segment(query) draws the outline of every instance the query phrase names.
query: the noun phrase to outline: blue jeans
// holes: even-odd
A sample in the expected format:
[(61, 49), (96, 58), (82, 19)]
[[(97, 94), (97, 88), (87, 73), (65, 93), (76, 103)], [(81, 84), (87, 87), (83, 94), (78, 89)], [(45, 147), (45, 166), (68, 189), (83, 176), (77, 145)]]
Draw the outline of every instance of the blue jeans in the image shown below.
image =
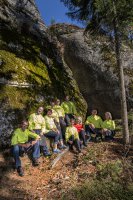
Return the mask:
[[(45, 155), (49, 154), (49, 152), (45, 138), (44, 136), (42, 141), (39, 142), (40, 147), (41, 146), (42, 146), (43, 154)], [(40, 135), (41, 131), (40, 129), (34, 129), (35, 133), (38, 135)], [(43, 144), (42, 143), (43, 140)]]
[(86, 145), (86, 141), (85, 134), (86, 134), (84, 130), (82, 130), (79, 132), (79, 136), (80, 140), (82, 140), (84, 145)]
[(60, 136), (60, 134), (58, 134), (55, 132), (51, 130), (52, 131), (48, 131), (50, 132), (44, 134), (45, 137), (54, 139), (54, 143), (57, 144), (59, 140)]
[[(22, 147), (18, 145), (14, 145), (12, 148), (13, 157), (14, 157), (16, 169), (17, 168), (20, 166), (21, 166), (21, 164), (20, 155), (22, 151), (26, 151), (26, 148), (22, 148)], [(33, 150), (32, 155), (32, 156), (34, 159), (38, 159), (40, 156), (40, 148), (39, 141), (37, 141), (36, 144), (35, 143), (32, 147), (32, 152)]]
[(85, 125), (85, 130), (88, 137), (89, 135), (89, 139), (91, 139), (91, 134), (96, 134), (96, 137), (100, 136), (101, 138), (101, 134), (100, 130), (102, 129), (98, 128), (92, 128), (88, 125)]
[(72, 149), (73, 149), (73, 145), (75, 145), (76, 148), (79, 152), (80, 148), (80, 141), (78, 139), (74, 139), (74, 138), (73, 134), (72, 136), (70, 136), (69, 140), (73, 142), (71, 145), (68, 141), (69, 148)]

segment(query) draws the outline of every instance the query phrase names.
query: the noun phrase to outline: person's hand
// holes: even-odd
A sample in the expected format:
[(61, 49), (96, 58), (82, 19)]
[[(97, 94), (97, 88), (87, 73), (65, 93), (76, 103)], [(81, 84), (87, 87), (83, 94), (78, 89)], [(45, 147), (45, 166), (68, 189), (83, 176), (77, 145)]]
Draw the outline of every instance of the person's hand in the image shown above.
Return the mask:
[(96, 127), (92, 124), (90, 124), (90, 127), (94, 129)]
[[(41, 131), (40, 134), (42, 136), (45, 134)], [(40, 136), (39, 136), (40, 137)], [(39, 138), (40, 139), (40, 138)]]
[(31, 145), (28, 143), (24, 143), (26, 144), (20, 144), (21, 147), (27, 148)]
[(31, 144), (32, 146), (36, 144), (37, 140), (35, 140), (31, 142)]
[[(39, 136), (38, 135), (37, 140), (40, 140), (42, 138)], [(41, 136), (42, 136), (42, 135), (41, 134)]]
[(109, 129), (104, 128), (103, 131), (107, 131)]
[(68, 143), (70, 144), (74, 144), (72, 143), (74, 142), (69, 140)]

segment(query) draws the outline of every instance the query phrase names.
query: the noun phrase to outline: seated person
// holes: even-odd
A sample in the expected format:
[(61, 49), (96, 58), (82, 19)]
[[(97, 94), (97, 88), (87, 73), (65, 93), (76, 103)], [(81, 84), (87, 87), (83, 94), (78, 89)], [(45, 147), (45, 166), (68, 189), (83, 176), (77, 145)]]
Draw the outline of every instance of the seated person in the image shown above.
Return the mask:
[(55, 101), (53, 100), (51, 100), (50, 103), (51, 104), (46, 107), (47, 111), (49, 109), (53, 110), (52, 111), (51, 117), (53, 117), (54, 121), (57, 126), (59, 126), (59, 119), (58, 112), (54, 109), (55, 105)]
[(60, 148), (63, 149), (67, 147), (63, 144), (62, 134), (57, 128), (54, 121), (53, 117), (50, 115), (52, 115), (52, 111), (53, 110), (49, 109), (48, 108), (46, 116), (44, 117), (46, 124), (46, 130), (44, 136), (48, 138), (53, 138), (54, 140), (54, 148), (53, 152), (56, 153), (60, 153), (60, 151), (57, 147), (58, 142), (60, 141), (60, 146), (61, 144)]
[(76, 148), (79, 153), (81, 152), (80, 144), (79, 135), (77, 129), (74, 127), (75, 121), (76, 120), (72, 119), (70, 121), (70, 125), (66, 128), (65, 139), (66, 137), (66, 142), (69, 146), (69, 148), (73, 150), (73, 146), (74, 144)]
[(85, 124), (85, 130), (87, 134), (90, 138), (88, 139), (91, 139), (91, 133), (96, 134), (96, 138), (100, 136), (102, 139), (101, 131), (102, 125), (102, 121), (101, 117), (97, 115), (97, 110), (95, 109), (93, 109), (90, 116), (88, 116), (86, 121)]
[[(33, 165), (36, 166), (40, 163), (38, 163), (38, 159), (40, 156), (40, 150), (39, 141), (40, 137), (36, 134), (32, 132), (27, 129), (28, 127), (28, 122), (26, 121), (22, 121), (21, 126), (20, 128), (17, 128), (13, 134), (11, 141), (12, 149), (13, 156), (15, 161), (15, 166), (19, 175), (22, 176), (24, 175), (23, 168), (22, 170), (21, 164), (20, 155), (23, 149), (24, 150), (26, 151), (29, 147), (31, 147), (33, 151), (32, 155)], [(29, 141), (30, 138), (33, 138), (34, 140)]]
[(66, 125), (65, 118), (65, 114), (64, 110), (61, 106), (60, 104), (60, 100), (58, 98), (55, 102), (55, 104), (53, 108), (58, 114), (59, 120), (60, 125), (63, 136), (65, 137)]
[(106, 112), (105, 115), (105, 120), (102, 124), (102, 133), (105, 137), (105, 139), (113, 139), (113, 138), (115, 134), (115, 123), (112, 119), (112, 116), (110, 112)]
[(77, 114), (76, 108), (74, 102), (70, 101), (70, 98), (71, 97), (67, 96), (66, 95), (65, 100), (61, 105), (64, 110), (65, 114), (65, 121), (67, 126), (69, 126), (70, 120), (72, 117), (74, 119), (76, 114)]
[(44, 133), (46, 128), (45, 120), (42, 114), (43, 114), (44, 109), (43, 107), (39, 107), (36, 112), (36, 113), (31, 114), (29, 118), (29, 130), (30, 130), (41, 136), (40, 145), (41, 146), (42, 146), (43, 151), (43, 155), (45, 156), (49, 156), (51, 155), (49, 151), (48, 152), (48, 148), (44, 137), (43, 136)]
[(81, 117), (77, 117), (76, 122), (74, 126), (77, 130), (78, 131), (80, 140), (83, 141), (83, 145), (86, 146), (87, 146), (86, 141), (86, 137), (85, 139), (86, 134), (84, 128), (83, 129), (82, 118)]

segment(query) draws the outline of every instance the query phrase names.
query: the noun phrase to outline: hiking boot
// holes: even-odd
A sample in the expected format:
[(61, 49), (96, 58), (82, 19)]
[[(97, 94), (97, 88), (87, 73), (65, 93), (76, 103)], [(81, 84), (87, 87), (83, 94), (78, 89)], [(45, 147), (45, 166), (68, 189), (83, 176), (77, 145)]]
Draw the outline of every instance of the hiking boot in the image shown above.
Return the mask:
[(53, 153), (59, 153), (62, 152), (58, 149), (55, 149), (54, 148)]
[(66, 149), (68, 147), (66, 145), (62, 145), (61, 147), (60, 145), (60, 149)]
[(20, 177), (21, 175), (21, 177), (24, 176), (24, 172), (21, 166), (20, 165), (17, 169), (17, 171)]
[(44, 156), (46, 157), (50, 157), (52, 154), (48, 152), (49, 153), (45, 153)]
[(39, 164), (39, 163), (38, 159), (33, 159), (33, 166), (38, 166)]

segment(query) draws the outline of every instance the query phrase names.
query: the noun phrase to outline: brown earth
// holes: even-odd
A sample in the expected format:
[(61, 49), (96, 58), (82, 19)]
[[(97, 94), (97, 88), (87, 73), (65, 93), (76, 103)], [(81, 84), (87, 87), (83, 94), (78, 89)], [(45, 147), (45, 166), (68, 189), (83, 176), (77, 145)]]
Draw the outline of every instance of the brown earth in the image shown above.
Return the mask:
[(79, 186), (87, 180), (91, 179), (91, 177), (95, 174), (97, 169), (96, 167), (97, 163), (106, 163), (114, 161), (120, 159), (118, 160), (124, 161), (122, 160), (133, 162), (133, 148), (124, 147), (121, 143), (120, 139), (116, 138), (116, 142), (110, 142), (90, 143), (87, 148), (82, 150), (82, 153), (78, 155), (71, 152), (67, 152), (52, 170), (51, 167), (51, 161), (57, 156), (53, 155), (50, 159), (42, 157), (40, 159), (40, 163), (39, 167), (33, 167), (31, 162), (27, 155), (21, 158), (24, 169), (25, 175), (24, 177), (19, 177), (17, 173), (12, 166), (13, 160), (10, 156), (10, 150), (5, 150), (0, 153), (0, 200), (5, 200), (24, 199), (29, 200), (36, 199), (41, 200), (50, 199), (48, 200), (57, 199), (62, 199), (62, 195), (69, 192), (68, 191), (72, 188), (79, 185)]

